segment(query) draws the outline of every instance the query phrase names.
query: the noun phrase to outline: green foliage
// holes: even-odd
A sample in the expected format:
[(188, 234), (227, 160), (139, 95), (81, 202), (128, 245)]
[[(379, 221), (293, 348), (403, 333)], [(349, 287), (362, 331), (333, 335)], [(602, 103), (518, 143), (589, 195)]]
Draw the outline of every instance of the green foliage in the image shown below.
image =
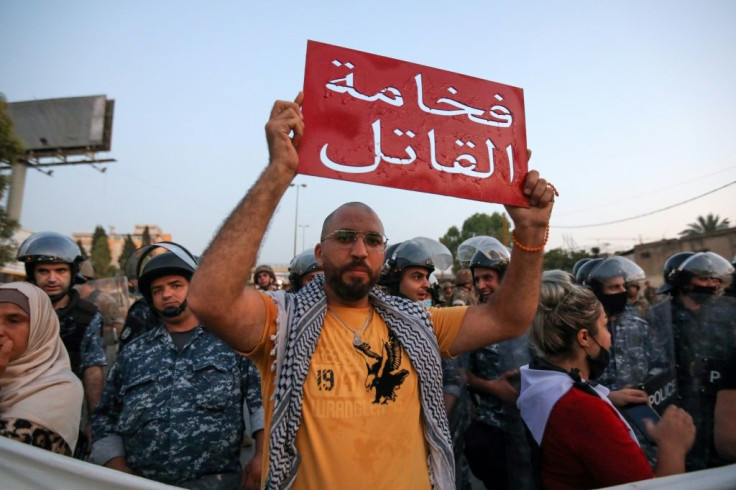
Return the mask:
[(688, 224), (686, 229), (685, 229), (678, 234), (682, 237), (692, 237), (704, 234), (726, 229), (730, 227), (730, 223), (728, 218), (721, 220), (719, 216), (712, 213), (710, 213), (704, 217), (702, 215), (697, 217), (696, 222)]
[[(7, 110), (7, 105), (4, 96), (0, 93), (0, 161), (9, 165), (24, 155), (24, 149), (22, 144), (15, 132), (13, 126), (13, 122)], [(10, 218), (4, 206), (0, 206), (0, 266), (15, 259), (16, 249), (17, 245), (12, 240), (15, 231), (18, 227), (18, 222)], [(9, 182), (9, 177), (6, 175), (0, 175), (0, 201), (2, 201)]]
[(128, 259), (136, 250), (136, 246), (132, 239), (131, 235), (127, 234), (124, 241), (123, 249), (120, 256), (118, 260), (118, 266), (121, 271), (125, 271), (125, 267)]
[(115, 274), (115, 268), (111, 266), (111, 254), (108, 242), (108, 237), (103, 227), (97, 226), (94, 232), (92, 242), (92, 248), (90, 254), (90, 260), (96, 273), (98, 278), (111, 277)]
[(7, 104), (4, 96), (0, 93), (0, 162), (9, 163), (13, 162), (23, 156), (25, 150), (21, 141), (15, 133), (13, 122), (7, 110)]
[(145, 227), (142, 234), (141, 241), (142, 245), (140, 246), (145, 246), (153, 244), (152, 243), (152, 239), (150, 235), (149, 227), (145, 225)]
[(82, 240), (77, 240), (77, 242), (76, 242), (81, 252), (82, 256), (86, 259), (90, 258), (89, 257), (88, 254), (83, 245), (81, 241)]
[(581, 250), (574, 251), (561, 248), (555, 248), (546, 252), (544, 256), (544, 270), (560, 269), (571, 273), (574, 265), (578, 260), (594, 256), (585, 251)]
[(467, 266), (460, 263), (456, 258), (458, 246), (465, 240), (474, 236), (478, 236), (485, 235), (494, 237), (506, 245), (509, 246), (509, 240), (510, 232), (504, 229), (508, 224), (508, 220), (504, 214), (495, 212), (491, 215), (480, 213), (474, 214), (465, 220), (460, 231), (456, 226), (450, 227), (445, 235), (438, 240), (449, 249), (455, 259), (453, 266), (453, 272)]

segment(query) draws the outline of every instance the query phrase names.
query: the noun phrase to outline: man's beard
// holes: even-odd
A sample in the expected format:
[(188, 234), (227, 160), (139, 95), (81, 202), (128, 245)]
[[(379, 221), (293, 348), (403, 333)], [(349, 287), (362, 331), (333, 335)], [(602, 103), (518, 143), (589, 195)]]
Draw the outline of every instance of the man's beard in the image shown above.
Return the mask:
[[(357, 301), (367, 296), (377, 281), (378, 275), (373, 271), (362, 261), (355, 261), (347, 265), (335, 269), (327, 262), (324, 263), (324, 271), (327, 283), (334, 292), (341, 298), (348, 301)], [(369, 274), (369, 278), (368, 282), (363, 282), (359, 277), (349, 283), (343, 281), (342, 276), (351, 269), (360, 268)]]

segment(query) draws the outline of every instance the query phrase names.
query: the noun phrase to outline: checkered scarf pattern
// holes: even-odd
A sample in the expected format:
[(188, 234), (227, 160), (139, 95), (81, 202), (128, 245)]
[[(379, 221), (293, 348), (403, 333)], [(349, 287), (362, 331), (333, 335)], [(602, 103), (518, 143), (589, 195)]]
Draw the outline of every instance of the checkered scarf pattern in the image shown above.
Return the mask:
[[(276, 372), (269, 454), (269, 464), (266, 489), (286, 489), (293, 485), (300, 462), (300, 456), (296, 448), (296, 434), (301, 419), (304, 387), (311, 359), (321, 332), (327, 309), (326, 296), (324, 289), (324, 276), (320, 273), (312, 282), (295, 294), (281, 292), (269, 293), (279, 310), (277, 321), (277, 333), (272, 339), (276, 345), (271, 354), (277, 357), (272, 367)], [(454, 483), (454, 461), (448, 424), (443, 404), (441, 361), (438, 344), (425, 306), (402, 298), (386, 295), (374, 287), (369, 296), (371, 304), (400, 342), (418, 373), (424, 433), (429, 448), (428, 465), (430, 480), (435, 489), (453, 488)]]

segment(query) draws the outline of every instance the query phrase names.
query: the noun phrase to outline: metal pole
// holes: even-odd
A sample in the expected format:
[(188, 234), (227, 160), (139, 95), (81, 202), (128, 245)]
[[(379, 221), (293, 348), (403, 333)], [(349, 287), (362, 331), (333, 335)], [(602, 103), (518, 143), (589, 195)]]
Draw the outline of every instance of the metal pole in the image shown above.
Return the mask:
[(295, 214), (294, 237), (293, 256), (296, 256), (297, 250), (297, 241), (298, 219), (299, 195), (299, 187), (305, 187), (308, 185), (301, 183), (303, 184), (290, 184), (290, 187), (296, 187), (296, 199)]
[(302, 250), (306, 249), (305, 248), (305, 236), (306, 228), (310, 227), (308, 226), (310, 225), (299, 225), (302, 229)]

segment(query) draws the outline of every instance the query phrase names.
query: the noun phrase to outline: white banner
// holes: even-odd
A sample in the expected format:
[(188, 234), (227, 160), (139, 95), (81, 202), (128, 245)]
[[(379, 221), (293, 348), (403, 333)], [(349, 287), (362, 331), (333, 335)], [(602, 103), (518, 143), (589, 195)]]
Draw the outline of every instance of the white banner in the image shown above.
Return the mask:
[(140, 489), (161, 490), (178, 488), (149, 480), (64, 456), (9, 439), (5, 437), (0, 437), (0, 487), (4, 489), (22, 490), (51, 489), (62, 489), (77, 490), (85, 488), (97, 488), (107, 490), (127, 490)]

